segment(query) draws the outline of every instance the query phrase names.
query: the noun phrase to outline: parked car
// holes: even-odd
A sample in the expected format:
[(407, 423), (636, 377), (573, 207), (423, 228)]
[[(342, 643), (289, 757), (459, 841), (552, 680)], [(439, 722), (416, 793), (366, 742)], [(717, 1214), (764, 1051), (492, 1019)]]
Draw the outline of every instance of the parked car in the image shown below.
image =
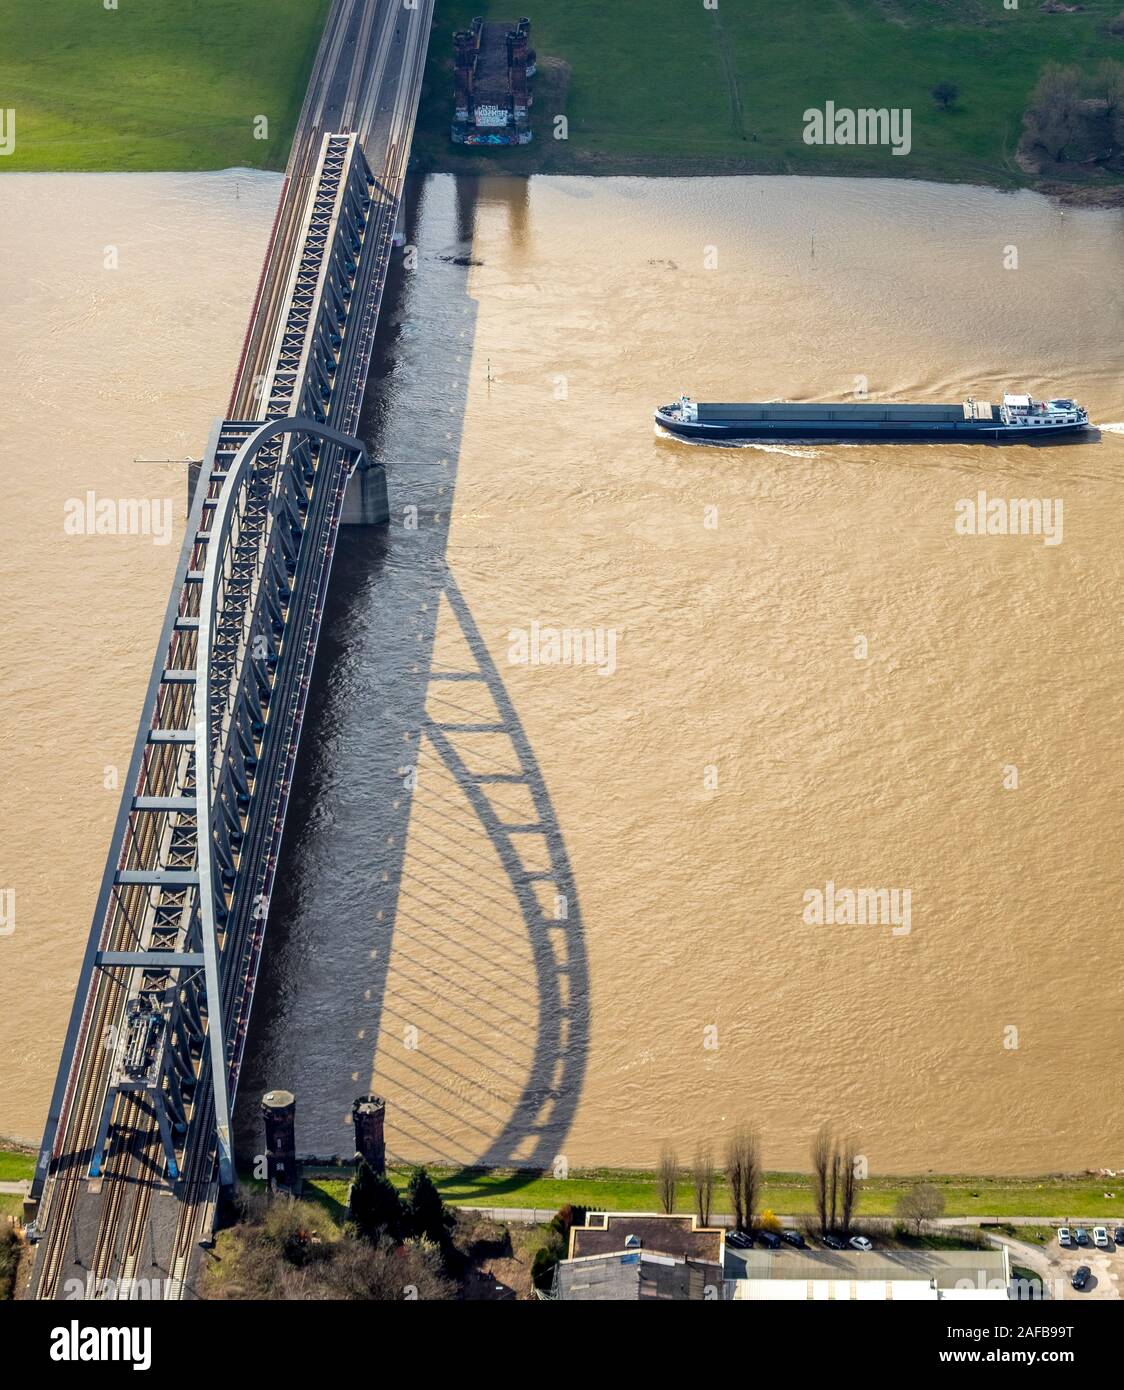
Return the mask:
[(1124, 1226), (1119, 1226), (1115, 1228), (1113, 1235), (1114, 1242), (1119, 1246), (1124, 1246)]
[(1084, 1290), (1090, 1276), (1090, 1270), (1088, 1266), (1081, 1265), (1074, 1272), (1071, 1279), (1071, 1286), (1076, 1290)]
[(851, 1238), (849, 1243), (852, 1248), (858, 1251), (867, 1252), (871, 1251), (873, 1248), (872, 1242), (865, 1236), (857, 1235)]
[(773, 1232), (764, 1230), (757, 1233), (757, 1238), (768, 1248), (772, 1250), (780, 1249), (781, 1244), (781, 1240), (779, 1236)]
[(1108, 1247), (1110, 1243), (1107, 1230), (1104, 1226), (1093, 1227), (1092, 1236), (1093, 1242), (1096, 1247), (1104, 1249)]
[(800, 1233), (796, 1231), (786, 1229), (781, 1232), (781, 1238), (790, 1245), (802, 1249), (807, 1247), (807, 1242), (804, 1236)]
[(1083, 1227), (1074, 1228), (1073, 1235), (1074, 1240), (1078, 1246), (1087, 1246), (1089, 1242), (1088, 1234)]
[(1068, 1248), (1072, 1246), (1072, 1239), (1070, 1230), (1067, 1226), (1058, 1227), (1058, 1241), (1060, 1246)]
[(833, 1250), (844, 1250), (846, 1246), (845, 1242), (840, 1238), (833, 1234), (829, 1233), (821, 1236), (822, 1243), (826, 1247)]
[(752, 1237), (743, 1232), (732, 1230), (727, 1232), (726, 1239), (726, 1244), (736, 1249), (747, 1249), (752, 1248), (753, 1244)]

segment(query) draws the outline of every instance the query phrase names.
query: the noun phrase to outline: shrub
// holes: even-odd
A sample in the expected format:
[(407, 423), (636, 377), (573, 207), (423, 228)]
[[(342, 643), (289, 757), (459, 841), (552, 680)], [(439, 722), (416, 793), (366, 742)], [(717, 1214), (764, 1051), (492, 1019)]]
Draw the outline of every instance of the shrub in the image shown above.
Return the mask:
[(412, 1171), (407, 1190), (406, 1209), (406, 1223), (412, 1235), (428, 1240), (437, 1246), (444, 1246), (448, 1240), (450, 1230), (456, 1219), (446, 1210), (442, 1198), (424, 1166), (419, 1166)]
[(943, 110), (947, 110), (956, 103), (959, 96), (959, 89), (956, 84), (946, 80), (940, 82), (932, 88), (930, 94), (937, 105)]
[(557, 1245), (548, 1245), (539, 1248), (533, 1257), (531, 1273), (532, 1281), (535, 1287), (545, 1292), (549, 1292), (553, 1284), (554, 1272), (559, 1261), (565, 1253), (562, 1247)]
[(242, 1221), (220, 1236), (222, 1254), (204, 1281), (204, 1298), (285, 1301), (317, 1299), (382, 1300), (454, 1298), (454, 1285), (444, 1276), (441, 1251), (424, 1240), (409, 1240), (398, 1246), (385, 1239), (374, 1247), (369, 1240), (339, 1234), (324, 1210), (314, 1204), (279, 1198), (264, 1200), (255, 1196), (242, 1200)]
[(547, 1238), (545, 1244), (536, 1251), (532, 1263), (532, 1283), (541, 1290), (549, 1291), (552, 1286), (555, 1268), (559, 1261), (567, 1257), (569, 1246), (569, 1237), (572, 1227), (584, 1225), (587, 1211), (587, 1207), (566, 1205), (557, 1212), (547, 1227)]
[(361, 1158), (356, 1166), (356, 1175), (350, 1191), (349, 1214), (360, 1234), (376, 1244), (384, 1234), (395, 1243), (401, 1239), (405, 1218), (399, 1195), (385, 1174), (376, 1174), (366, 1161)]
[(550, 1223), (550, 1228), (560, 1235), (564, 1247), (568, 1246), (569, 1234), (573, 1226), (584, 1226), (588, 1209), (584, 1206), (565, 1205), (555, 1214)]
[(0, 1300), (7, 1300), (12, 1298), (19, 1257), (19, 1242), (13, 1222), (0, 1217)]

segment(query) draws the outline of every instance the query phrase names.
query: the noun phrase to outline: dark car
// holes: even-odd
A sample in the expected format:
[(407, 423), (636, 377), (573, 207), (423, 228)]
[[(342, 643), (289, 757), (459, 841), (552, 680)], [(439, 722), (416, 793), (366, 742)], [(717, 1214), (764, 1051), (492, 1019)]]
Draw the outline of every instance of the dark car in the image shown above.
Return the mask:
[(834, 1250), (844, 1250), (847, 1244), (840, 1238), (832, 1234), (826, 1234), (821, 1237), (823, 1245), (828, 1248)]
[(781, 1239), (777, 1234), (769, 1231), (761, 1231), (757, 1233), (757, 1238), (768, 1248), (772, 1250), (780, 1249)]
[(1113, 1236), (1114, 1242), (1119, 1246), (1124, 1244), (1124, 1226), (1119, 1226), (1114, 1229)]
[(807, 1242), (802, 1234), (796, 1231), (790, 1230), (785, 1230), (781, 1232), (781, 1238), (788, 1244), (797, 1248), (807, 1248)]
[(1081, 1265), (1074, 1272), (1071, 1279), (1071, 1286), (1076, 1290), (1082, 1290), (1086, 1287), (1090, 1274), (1090, 1270), (1088, 1266)]
[(1088, 1234), (1084, 1228), (1078, 1227), (1073, 1230), (1073, 1238), (1078, 1246), (1087, 1246), (1089, 1242)]
[(726, 1239), (726, 1244), (736, 1249), (747, 1249), (752, 1248), (753, 1244), (752, 1237), (740, 1231), (732, 1230), (727, 1232)]

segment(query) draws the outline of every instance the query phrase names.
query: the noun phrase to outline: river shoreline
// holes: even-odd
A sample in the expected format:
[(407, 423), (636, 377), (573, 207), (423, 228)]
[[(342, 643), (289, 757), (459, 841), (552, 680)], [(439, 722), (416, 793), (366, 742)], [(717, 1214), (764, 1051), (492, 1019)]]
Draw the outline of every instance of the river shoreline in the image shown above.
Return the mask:
[(411, 168), (416, 175), (445, 174), (475, 178), (581, 177), (604, 178), (627, 177), (659, 178), (800, 177), (833, 180), (863, 179), (900, 181), (904, 184), (933, 183), (1011, 193), (1034, 192), (1069, 206), (1105, 209), (1124, 207), (1124, 182), (1073, 182), (1046, 177), (1002, 179), (977, 175), (968, 169), (952, 175), (939, 168), (898, 173), (895, 166), (841, 170), (836, 163), (827, 168), (765, 160), (748, 166), (744, 160), (715, 157), (702, 160), (687, 156), (603, 155), (586, 154), (560, 160), (537, 161), (531, 150), (511, 149), (498, 154), (461, 153), (450, 148), (449, 157), (443, 158), (424, 152), (414, 158)]

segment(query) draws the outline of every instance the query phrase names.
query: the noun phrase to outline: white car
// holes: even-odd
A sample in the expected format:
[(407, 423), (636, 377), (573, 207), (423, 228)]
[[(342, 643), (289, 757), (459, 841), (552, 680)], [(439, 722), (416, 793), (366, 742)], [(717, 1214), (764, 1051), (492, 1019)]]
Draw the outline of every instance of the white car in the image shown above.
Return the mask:
[(1072, 1241), (1070, 1229), (1064, 1226), (1058, 1229), (1058, 1241), (1060, 1246), (1068, 1248), (1072, 1246)]
[(1092, 1236), (1094, 1245), (1099, 1248), (1108, 1248), (1109, 1244), (1109, 1239), (1107, 1229), (1101, 1226), (1093, 1227)]
[(849, 1243), (852, 1248), (859, 1251), (868, 1252), (872, 1250), (873, 1246), (870, 1240), (864, 1236), (858, 1235), (851, 1238)]

